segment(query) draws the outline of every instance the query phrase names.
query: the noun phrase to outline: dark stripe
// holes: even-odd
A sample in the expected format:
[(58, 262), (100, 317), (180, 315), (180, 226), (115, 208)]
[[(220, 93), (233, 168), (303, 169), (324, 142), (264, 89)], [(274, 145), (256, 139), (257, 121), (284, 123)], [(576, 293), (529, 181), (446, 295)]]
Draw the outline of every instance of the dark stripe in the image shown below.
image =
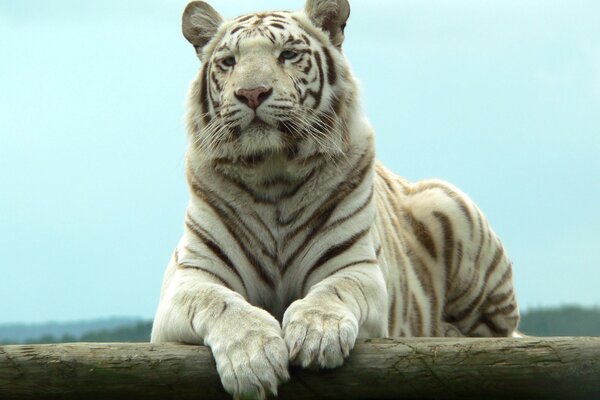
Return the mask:
[(392, 287), (391, 297), (389, 306), (388, 319), (388, 336), (395, 336), (396, 316), (396, 295), (394, 290)]
[(257, 183), (257, 185), (263, 188), (271, 188), (274, 186), (288, 186), (292, 183), (291, 178), (284, 176), (278, 175), (280, 176), (275, 176), (269, 177)]
[(282, 215), (282, 211), (279, 209), (276, 210), (276, 215), (275, 219), (278, 225), (282, 226), (286, 226), (291, 224), (295, 222), (304, 214), (306, 207), (306, 206), (300, 208), (291, 214), (289, 215), (287, 219), (284, 219)]
[[(271, 288), (276, 287), (273, 279), (267, 274), (267, 270), (260, 260), (249, 250), (243, 239), (248, 243), (254, 242), (249, 238), (251, 237), (260, 245), (262, 254), (274, 260), (276, 259), (274, 255), (270, 255), (265, 245), (254, 234), (239, 216), (234, 208), (230, 206), (222, 199), (218, 202), (210, 198), (217, 195), (208, 190), (205, 190), (196, 182), (192, 179), (191, 184), (191, 188), (196, 196), (209, 205), (220, 221), (241, 249), (247, 260), (264, 283)], [(218, 205), (223, 204), (229, 208), (230, 216)]]
[(512, 264), (509, 262), (508, 266), (507, 266), (505, 271), (501, 277), (496, 284), (491, 292), (495, 292), (498, 288), (502, 286), (508, 281), (512, 278)]
[(295, 186), (287, 190), (283, 193), (280, 196), (277, 200), (288, 199), (293, 197), (305, 186), (310, 182), (311, 182), (316, 175), (319, 170), (313, 168), (309, 174), (305, 177)]
[(452, 199), (457, 205), (467, 220), (468, 221), (471, 233), (473, 233), (474, 227), (474, 221), (468, 206), (463, 197), (448, 187), (442, 184), (434, 182), (420, 185), (419, 190), (414, 193), (420, 193), (429, 190), (441, 190), (444, 194)]
[[(316, 91), (310, 88), (306, 90), (306, 93), (302, 96), (300, 100), (301, 104), (305, 103), (309, 96), (315, 100), (315, 105), (311, 106), (316, 110), (321, 103), (324, 86), (324, 75), (321, 57), (318, 52), (314, 52), (314, 59), (316, 63), (317, 67), (317, 75), (316, 79), (318, 82), (318, 90)], [(312, 62), (312, 58), (308, 58), (306, 68), (303, 70), (304, 74), (308, 74), (312, 69), (313, 64)]]
[(480, 276), (479, 270), (475, 268), (471, 274), (471, 278), (468, 284), (464, 286), (464, 288), (457, 294), (453, 296), (448, 298), (446, 304), (446, 309), (451, 307), (465, 296), (470, 292), (473, 286), (478, 280)]
[(478, 212), (477, 214), (479, 229), (479, 233), (480, 237), (479, 244), (474, 263), (475, 266), (479, 266), (479, 262), (485, 245), (487, 236), (485, 235), (483, 219), (481, 212)]
[(376, 170), (377, 174), (385, 184), (388, 190), (395, 196), (397, 196), (397, 193), (391, 182), (388, 178), (387, 173), (386, 169), (385, 171), (378, 163)]
[(289, 136), (294, 135), (295, 131), (294, 127), (294, 123), (292, 121), (286, 120), (282, 120), (278, 121), (277, 128), (280, 131)]
[(517, 309), (517, 305), (516, 302), (513, 302), (503, 307), (497, 307), (494, 311), (488, 312), (487, 312), (483, 315), (489, 318), (496, 317), (494, 316), (501, 315), (509, 315)]
[[(309, 74), (312, 69), (313, 65), (312, 60), (313, 59), (309, 57), (306, 61), (307, 64), (306, 67), (301, 71), (305, 74)], [(305, 101), (306, 97), (306, 95), (304, 98)]]
[(308, 243), (316, 237), (319, 232), (325, 225), (339, 204), (344, 199), (358, 187), (365, 178), (372, 167), (373, 159), (373, 154), (368, 150), (355, 165), (350, 174), (334, 189), (326, 200), (317, 208), (315, 213), (305, 222), (297, 228), (286, 235), (286, 242), (290, 243), (293, 238), (310, 227), (310, 231), (305, 238), (303, 242), (284, 263), (286, 265), (291, 265), (295, 259)]
[(320, 54), (316, 51), (314, 54), (319, 74), (319, 89), (316, 95), (315, 99), (316, 103), (314, 106), (315, 109), (317, 109), (321, 103), (324, 86), (324, 75), (322, 62)]
[[(270, 104), (266, 104), (264, 107), (277, 110), (289, 111), (293, 110), (293, 107), (289, 105), (282, 105)], [(275, 99), (273, 100), (279, 101), (283, 100), (284, 101), (286, 100), (284, 99)], [(280, 115), (284, 115), (283, 113)]]
[[(184, 264), (179, 264), (177, 249), (176, 252), (176, 260), (178, 269), (195, 269), (203, 272), (211, 276), (217, 280), (221, 282), (222, 285), (232, 290), (232, 289), (228, 282), (222, 277), (213, 272), (206, 269), (200, 266)], [(185, 250), (195, 256), (199, 258), (205, 257), (197, 251), (193, 249), (188, 246), (185, 246)]]
[(250, 155), (244, 156), (240, 158), (240, 162), (245, 165), (253, 167), (260, 163), (263, 163), (266, 159), (267, 154), (265, 153), (255, 153)]
[(484, 325), (488, 327), (488, 329), (492, 332), (493, 336), (498, 337), (504, 337), (508, 336), (508, 329), (499, 327), (492, 319), (484, 315), (479, 321), (473, 328), (469, 330), (469, 335), (472, 335), (477, 329), (480, 325)]
[(221, 285), (231, 290), (232, 290), (231, 286), (225, 281), (225, 279), (210, 271), (200, 266), (183, 264), (183, 265), (179, 264), (178, 267), (180, 269), (194, 269), (202, 272), (210, 276), (221, 283)]
[(453, 275), (453, 263), (454, 259), (453, 255), (455, 250), (454, 235), (454, 230), (451, 221), (447, 215), (441, 212), (435, 211), (433, 214), (440, 224), (441, 225), (444, 239), (443, 244), (443, 260), (445, 268), (445, 293), (449, 293), (451, 281), (450, 281), (449, 277)]
[(331, 108), (334, 112), (337, 117), (339, 117), (341, 113), (344, 103), (340, 97), (336, 94), (333, 94), (331, 100)]
[(336, 83), (337, 78), (337, 74), (335, 64), (330, 52), (329, 51), (325, 46), (323, 49), (327, 66), (327, 70), (328, 80), (329, 85), (332, 86)]
[(433, 284), (433, 278), (425, 263), (413, 252), (411, 252), (410, 257), (414, 267), (413, 269), (418, 280), (425, 291), (427, 296), (425, 301), (429, 300), (430, 306), (430, 320), (432, 324), (431, 328), (431, 332), (427, 332), (427, 335), (437, 331), (437, 322), (439, 319), (440, 314), (439, 309), (440, 309), (438, 295)]
[(208, 78), (209, 80), (208, 73), (208, 69), (209, 61), (202, 66), (201, 75), (201, 80), (200, 101), (201, 105), (202, 117), (205, 126), (209, 124), (211, 119), (209, 115), (209, 99)]
[(254, 14), (249, 14), (251, 15), (242, 16), (237, 18), (235, 21), (239, 23), (240, 22), (244, 22), (249, 20), (255, 16)]
[(339, 299), (341, 303), (344, 303), (344, 300), (336, 287), (333, 287), (335, 296)]
[(285, 17), (275, 17), (275, 16), (271, 18), (270, 17), (269, 22), (276, 22), (285, 25), (290, 25), (290, 23), (288, 20), (282, 19)]
[(465, 286), (463, 290), (453, 296), (448, 298), (447, 303), (448, 307), (452, 305), (461, 299), (470, 292), (471, 288), (474, 283), (479, 277), (479, 262), (485, 243), (486, 236), (484, 230), (482, 218), (480, 211), (477, 214), (479, 229), (480, 238), (478, 248), (475, 259), (473, 262), (476, 268), (473, 269), (473, 273), (470, 280), (469, 284)]
[(409, 223), (416, 237), (419, 242), (427, 251), (431, 257), (435, 260), (437, 260), (437, 253), (436, 249), (435, 244), (430, 231), (426, 225), (421, 221), (416, 219), (408, 210), (405, 214), (405, 218)]
[(373, 191), (373, 187), (371, 187), (370, 193), (365, 201), (359, 206), (347, 215), (331, 222), (331, 223), (326, 226), (325, 231), (329, 231), (337, 227), (355, 216), (365, 209), (370, 205), (373, 197), (374, 192)]
[(263, 30), (260, 30), (265, 34), (266, 34), (269, 40), (274, 44), (277, 42), (277, 39), (273, 32), (267, 29)]
[(252, 266), (259, 276), (264, 283), (272, 289), (276, 288), (275, 287), (275, 283), (271, 277), (267, 273), (266, 269), (260, 260), (256, 256), (256, 255), (249, 250), (246, 246), (242, 245), (241, 244), (241, 248), (246, 258)]
[[(494, 307), (496, 306), (490, 301), (492, 296), (488, 297), (485, 301), (479, 308), (480, 312), (482, 316), (474, 323), (469, 332), (475, 331), (479, 325), (484, 324), (495, 334), (498, 336), (508, 336), (508, 330), (500, 328), (495, 329), (490, 323), (494, 322), (490, 319), (498, 314), (502, 314), (505, 316), (501, 319), (505, 321), (514, 320), (508, 315), (517, 309), (516, 303), (514, 300), (514, 295), (509, 296), (512, 301), (509, 305), (502, 307), (497, 307), (492, 312), (483, 312), (483, 310), (491, 306)], [(512, 277), (512, 270), (509, 266), (500, 279), (489, 292), (493, 293)], [(516, 324), (518, 321), (518, 316), (514, 316), (515, 323), (512, 329), (516, 328)], [(497, 296), (503, 296), (502, 294)], [(512, 289), (510, 293), (512, 294)]]
[(201, 241), (204, 245), (228, 267), (228, 269), (238, 277), (246, 293), (247, 291), (245, 284), (240, 274), (231, 260), (221, 248), (221, 247), (207, 237), (204, 233), (200, 231), (204, 230), (188, 216), (189, 220), (186, 221), (186, 225)]
[(235, 109), (231, 110), (222, 116), (225, 118), (229, 118), (234, 116), (240, 113), (241, 111), (241, 109)]
[(433, 214), (434, 216), (439, 222), (441, 226), (444, 237), (444, 262), (448, 275), (452, 269), (452, 264), (454, 248), (454, 232), (452, 224), (448, 216), (441, 212), (435, 211)]
[(362, 264), (373, 265), (378, 265), (378, 260), (365, 259), (349, 263), (342, 266), (331, 272), (329, 276), (331, 276), (347, 268)]
[(495, 271), (504, 255), (504, 250), (502, 246), (498, 246), (495, 253), (493, 258), (490, 264), (486, 270), (486, 272), (484, 280), (484, 284), (487, 285), (489, 279), (493, 272)]
[[(411, 298), (406, 298), (410, 292), (408, 285), (408, 280), (405, 271), (400, 270), (401, 279), (400, 279), (402, 287), (401, 288), (401, 293), (405, 294), (403, 304), (402, 317), (402, 321), (404, 325), (410, 321), (409, 317), (410, 315)], [(396, 242), (394, 242), (394, 253), (396, 254), (398, 251)], [(395, 259), (398, 259), (396, 255)]]
[(287, 29), (282, 24), (274, 22), (275, 23), (272, 23), (268, 26), (272, 27), (282, 30), (283, 30)]
[(322, 132), (328, 133), (333, 131), (334, 126), (338, 119), (336, 115), (328, 111), (324, 112), (319, 112), (317, 117), (318, 119), (313, 125), (313, 129), (317, 131)]
[[(209, 90), (209, 96), (211, 103), (213, 109), (215, 113), (219, 113), (220, 101), (219, 97), (215, 98), (215, 93)], [(216, 96), (220, 96), (218, 94), (221, 90), (221, 86), (219, 82), (216, 78), (216, 74), (211, 77), (211, 82), (214, 86), (217, 92)]]
[(244, 182), (234, 177), (224, 173), (218, 170), (216, 172), (224, 179), (242, 191), (249, 195), (253, 202), (261, 204), (274, 204), (274, 200), (268, 198), (258, 193), (257, 193)]
[(491, 305), (497, 306), (501, 304), (513, 296), (513, 292), (512, 288), (507, 292), (493, 295), (488, 297), (487, 302)]
[(317, 261), (309, 268), (302, 282), (301, 289), (301, 293), (305, 293), (305, 287), (308, 280), (313, 273), (325, 264), (334, 258), (344, 253), (354, 246), (357, 242), (368, 234), (370, 230), (370, 227), (355, 234), (343, 242), (338, 244), (331, 247), (321, 255)]
[(458, 280), (459, 272), (460, 274), (463, 258), (463, 243), (459, 240), (456, 245), (456, 259), (454, 262), (454, 267), (453, 272), (446, 277), (446, 300), (448, 297), (452, 286), (457, 284)]
[[(253, 233), (252, 229), (246, 224), (244, 220), (239, 217), (237, 210), (215, 192), (207, 188), (207, 185), (202, 185), (192, 174), (188, 174), (188, 183), (194, 194), (199, 198), (209, 205), (218, 216), (227, 216), (221, 206), (226, 207), (230, 214), (234, 216), (232, 223), (230, 218), (226, 218), (233, 230), (229, 232), (238, 232), (241, 226), (246, 232)], [(265, 222), (255, 213), (253, 213), (254, 219), (267, 233), (271, 242), (275, 242), (275, 238)], [(268, 253), (265, 244), (260, 241), (257, 237), (253, 235), (257, 241), (261, 244), (262, 250), (264, 254), (268, 254), (273, 260), (275, 256)]]
[(490, 264), (486, 270), (487, 271), (481, 288), (477, 295), (462, 311), (457, 314), (450, 317), (449, 322), (455, 323), (464, 321), (467, 317), (473, 314), (480, 304), (482, 300), (486, 293), (494, 292), (488, 286), (488, 281), (490, 276), (497, 267), (501, 260), (504, 253), (503, 249), (500, 245), (496, 250), (496, 251), (492, 260)]
[(290, 147), (286, 149), (286, 159), (291, 161), (298, 157), (298, 155), (300, 151), (299, 145), (297, 144), (295, 144)]
[(423, 313), (420, 307), (420, 304), (418, 303), (414, 294), (412, 294), (412, 303), (414, 312), (411, 319), (411, 330), (412, 336), (419, 336), (422, 334), (423, 320), (423, 316), (422, 318)]
[(232, 35), (244, 28), (244, 26), (238, 26), (234, 28), (230, 33)]
[(294, 36), (290, 35), (290, 37), (286, 40), (285, 44), (293, 46), (302, 44), (304, 43), (303, 40), (295, 38)]

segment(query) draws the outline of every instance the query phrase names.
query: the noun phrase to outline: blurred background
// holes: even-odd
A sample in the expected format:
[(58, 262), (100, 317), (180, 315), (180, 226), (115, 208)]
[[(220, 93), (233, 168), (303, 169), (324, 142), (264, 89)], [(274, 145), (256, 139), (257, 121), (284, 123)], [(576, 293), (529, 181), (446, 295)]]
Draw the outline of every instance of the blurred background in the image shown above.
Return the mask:
[[(187, 0), (0, 0), (0, 343), (88, 340), (146, 340), (158, 299), (163, 270), (182, 231), (187, 194), (183, 171), (186, 142), (184, 120), (186, 89), (200, 65), (193, 50), (180, 33), (180, 17)], [(352, 8), (344, 50), (362, 86), (364, 107), (377, 133), (378, 156), (389, 168), (411, 180), (434, 177), (449, 180), (471, 196), (486, 213), (513, 260), (517, 294), (525, 314), (521, 329), (529, 334), (567, 334), (600, 335), (600, 73), (600, 2), (593, 0), (350, 0)], [(210, 1), (227, 18), (258, 9), (302, 9), (303, 0)]]

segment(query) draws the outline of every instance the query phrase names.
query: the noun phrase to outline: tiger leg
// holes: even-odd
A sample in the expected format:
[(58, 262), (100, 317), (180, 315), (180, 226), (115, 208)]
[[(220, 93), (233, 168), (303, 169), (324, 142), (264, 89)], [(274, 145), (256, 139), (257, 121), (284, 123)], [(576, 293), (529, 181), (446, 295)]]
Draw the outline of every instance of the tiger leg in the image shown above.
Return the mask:
[(333, 368), (340, 366), (353, 347), (357, 337), (382, 337), (386, 335), (387, 319), (387, 293), (381, 271), (376, 263), (366, 263), (353, 265), (333, 274), (312, 286), (305, 297), (292, 303), (285, 312), (282, 325), (284, 337), (289, 349), (291, 363), (305, 367), (314, 366)]
[(431, 275), (437, 278), (437, 297), (441, 302), (441, 314), (433, 317), (439, 319), (438, 330), (432, 334), (443, 336), (457, 333), (449, 325), (455, 328), (464, 336), (511, 336), (516, 328), (519, 316), (512, 279), (512, 266), (500, 241), (479, 209), (466, 195), (448, 183), (437, 181), (424, 181), (412, 186), (405, 208), (411, 217), (413, 227), (418, 220), (418, 225), (423, 227), (421, 241), (427, 244), (427, 266)]
[(477, 219), (479, 223), (479, 233), (478, 238), (470, 243), (470, 249), (463, 256), (463, 264), (457, 266), (459, 276), (453, 280), (454, 284), (449, 291), (445, 308), (445, 315), (446, 321), (454, 325), (466, 336), (494, 336), (499, 337), (514, 336), (519, 320), (519, 312), (516, 300), (512, 278), (512, 265), (506, 254), (502, 244), (490, 227), (481, 212), (477, 210)]
[(204, 344), (210, 347), (224, 388), (236, 398), (264, 399), (270, 394), (277, 394), (277, 386), (288, 379), (288, 350), (282, 338), (279, 322), (266, 311), (251, 305), (238, 293), (226, 287), (208, 274), (192, 267), (181, 267), (172, 261), (166, 273), (160, 302), (152, 330), (151, 343), (176, 342), (194, 344)]

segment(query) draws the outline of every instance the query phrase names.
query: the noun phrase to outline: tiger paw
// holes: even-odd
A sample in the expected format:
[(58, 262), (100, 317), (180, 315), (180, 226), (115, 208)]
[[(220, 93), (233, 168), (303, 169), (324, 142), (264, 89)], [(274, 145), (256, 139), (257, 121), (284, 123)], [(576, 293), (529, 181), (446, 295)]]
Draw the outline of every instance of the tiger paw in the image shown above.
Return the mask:
[(304, 367), (312, 367), (333, 368), (341, 366), (355, 344), (358, 331), (358, 323), (354, 315), (340, 305), (318, 304), (307, 299), (303, 299), (292, 303), (284, 315), (283, 322), (284, 339), (288, 347), (290, 360), (292, 364)]
[(271, 395), (277, 395), (277, 386), (289, 379), (288, 366), (288, 351), (285, 343), (281, 336), (281, 330), (277, 321), (261, 309), (259, 315), (248, 314), (240, 318), (237, 324), (225, 324), (210, 335), (210, 346), (217, 365), (217, 369), (223, 385), (226, 391), (233, 395), (234, 399), (251, 399), (262, 400)]

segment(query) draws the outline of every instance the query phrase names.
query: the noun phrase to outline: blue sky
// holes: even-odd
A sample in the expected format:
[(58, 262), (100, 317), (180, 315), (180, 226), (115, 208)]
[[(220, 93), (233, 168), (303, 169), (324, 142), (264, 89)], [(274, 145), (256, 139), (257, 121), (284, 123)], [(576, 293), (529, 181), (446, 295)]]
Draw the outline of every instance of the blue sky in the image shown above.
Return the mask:
[[(118, 315), (152, 317), (157, 303), (163, 271), (182, 230), (187, 194), (183, 172), (185, 144), (184, 105), (188, 85), (200, 65), (180, 32), (180, 17), (185, 0), (82, 1), (78, 0), (0, 0), (0, 322), (88, 319)], [(376, 130), (379, 158), (394, 171), (412, 180), (433, 177), (449, 180), (471, 195), (488, 216), (513, 258), (518, 297), (523, 308), (570, 303), (600, 306), (600, 23), (600, 2), (593, 0), (377, 0), (351, 0), (352, 10), (344, 49), (362, 85), (364, 107)], [(212, 5), (228, 18), (257, 9), (298, 9), (304, 1), (214, 1)]]

